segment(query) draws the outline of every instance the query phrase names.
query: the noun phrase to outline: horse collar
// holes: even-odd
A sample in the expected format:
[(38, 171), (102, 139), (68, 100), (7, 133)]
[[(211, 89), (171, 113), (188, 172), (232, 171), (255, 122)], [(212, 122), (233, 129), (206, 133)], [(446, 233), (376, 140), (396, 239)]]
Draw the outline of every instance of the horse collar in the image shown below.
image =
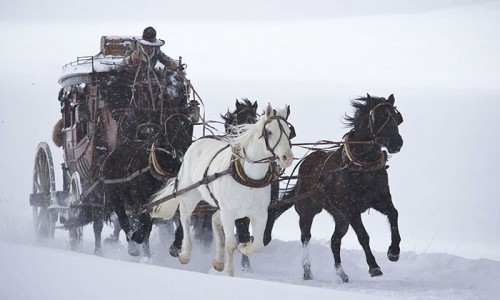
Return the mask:
[(151, 153), (149, 158), (150, 162), (151, 167), (152, 165), (151, 171), (154, 172), (159, 175), (160, 178), (165, 179), (171, 178), (176, 176), (176, 174), (175, 173), (171, 173), (161, 167), (160, 163), (158, 161), (156, 154), (156, 148), (154, 142), (151, 147)]
[(269, 164), (268, 172), (266, 174), (263, 178), (259, 180), (255, 180), (251, 178), (246, 175), (241, 164), (240, 160), (233, 156), (229, 169), (229, 173), (235, 181), (242, 185), (252, 188), (262, 188), (268, 185), (272, 182), (274, 178), (276, 173), (273, 168), (271, 164)]
[(386, 165), (387, 159), (387, 155), (385, 151), (381, 151), (380, 154), (379, 159), (369, 162), (362, 161), (357, 158), (352, 151), (348, 142), (348, 135), (346, 135), (344, 140), (345, 142), (343, 146), (342, 153), (342, 161), (343, 167), (352, 171), (365, 172), (371, 172), (380, 170), (388, 167)]

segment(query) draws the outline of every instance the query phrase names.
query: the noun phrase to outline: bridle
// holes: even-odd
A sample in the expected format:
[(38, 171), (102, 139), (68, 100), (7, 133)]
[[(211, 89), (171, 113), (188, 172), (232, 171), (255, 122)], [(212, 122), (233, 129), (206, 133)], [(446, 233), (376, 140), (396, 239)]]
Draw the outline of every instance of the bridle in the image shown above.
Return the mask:
[[(275, 153), (275, 150), (278, 145), (283, 137), (284, 136), (288, 140), (290, 148), (292, 146), (291, 141), (296, 135), (294, 127), (289, 123), (285, 117), (281, 116), (274, 115), (269, 117), (265, 122), (262, 130), (262, 134), (259, 138), (263, 137), (266, 145), (266, 149), (271, 152), (273, 156), (273, 160), (275, 160), (277, 156)], [(272, 148), (269, 142), (269, 138), (268, 133), (266, 129), (266, 125), (275, 120), (277, 120), (279, 127), (280, 131), (278, 140)], [(282, 123), (279, 121), (283, 121), (288, 127), (290, 131), (289, 135), (286, 134)]]
[[(374, 139), (378, 138), (378, 134), (388, 125), (390, 121), (394, 121), (398, 127), (403, 121), (401, 113), (391, 103), (385, 102), (377, 105), (369, 111), (369, 123), (368, 125)], [(381, 108), (385, 108), (388, 112), (388, 117), (380, 127), (376, 131), (374, 128), (376, 119), (375, 112)]]
[[(369, 111), (369, 119), (368, 126), (372, 135), (372, 140), (367, 142), (351, 142), (348, 140), (351, 132), (346, 134), (344, 137), (344, 146), (342, 152), (342, 159), (344, 162), (344, 168), (356, 171), (368, 172), (382, 169), (386, 167), (387, 155), (385, 151), (380, 152), (379, 158), (377, 160), (369, 162), (359, 160), (352, 151), (350, 144), (358, 143), (375, 144), (382, 147), (385, 141), (384, 138), (378, 136), (381, 131), (392, 121), (398, 126), (403, 122), (402, 114), (394, 107), (392, 103), (385, 102), (377, 105)], [(378, 109), (386, 109), (388, 112), (388, 117), (379, 128), (375, 130), (376, 115), (375, 114)]]

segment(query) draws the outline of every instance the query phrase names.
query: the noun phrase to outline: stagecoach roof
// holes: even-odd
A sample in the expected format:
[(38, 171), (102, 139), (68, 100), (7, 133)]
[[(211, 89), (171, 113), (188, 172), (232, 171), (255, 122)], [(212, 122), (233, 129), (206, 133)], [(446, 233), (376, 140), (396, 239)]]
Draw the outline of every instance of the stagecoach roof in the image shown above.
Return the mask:
[(140, 39), (138, 36), (101, 36), (101, 50), (96, 56), (87, 56), (77, 57), (77, 60), (66, 64), (62, 67), (61, 76), (58, 81), (63, 87), (77, 83), (89, 83), (92, 79), (91, 75), (94, 73), (99, 73), (108, 72), (114, 69), (121, 67), (124, 54), (127, 47), (133, 40)]
[(78, 57), (76, 61), (67, 64), (62, 67), (62, 72), (61, 76), (58, 81), (61, 85), (65, 86), (67, 80), (74, 79), (79, 80), (75, 78), (81, 77), (82, 78), (87, 77), (94, 72), (100, 73), (104, 72), (108, 72), (122, 65), (123, 56), (113, 56), (107, 57), (101, 54), (94, 56)]

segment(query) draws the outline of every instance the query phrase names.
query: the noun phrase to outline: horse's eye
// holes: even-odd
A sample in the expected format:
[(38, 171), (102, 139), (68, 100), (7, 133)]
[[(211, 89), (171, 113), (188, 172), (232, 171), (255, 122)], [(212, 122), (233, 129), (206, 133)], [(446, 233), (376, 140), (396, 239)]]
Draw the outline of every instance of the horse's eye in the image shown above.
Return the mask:
[(272, 131), (268, 130), (266, 132), (268, 136), (272, 135), (273, 134)]

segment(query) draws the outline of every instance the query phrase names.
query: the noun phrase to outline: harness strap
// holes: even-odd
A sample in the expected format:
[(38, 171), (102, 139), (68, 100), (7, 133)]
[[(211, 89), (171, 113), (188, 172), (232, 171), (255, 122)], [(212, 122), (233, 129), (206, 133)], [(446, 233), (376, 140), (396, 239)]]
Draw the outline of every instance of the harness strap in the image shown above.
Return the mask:
[(138, 176), (145, 173), (150, 170), (150, 167), (148, 166), (131, 174), (131, 175), (125, 178), (113, 179), (109, 179), (103, 180), (104, 184), (115, 184), (120, 183), (129, 182)]
[(153, 202), (149, 203), (145, 205), (142, 211), (143, 212), (151, 211), (154, 207), (175, 197), (180, 194), (182, 194), (198, 187), (204, 184), (207, 184), (229, 173), (229, 169), (223, 170), (225, 171), (215, 173), (206, 177), (199, 181), (184, 188), (177, 191), (176, 195), (173, 194), (168, 195), (163, 198), (157, 200)]
[[(212, 158), (207, 166), (206, 170), (205, 170), (203, 178), (207, 178), (208, 171), (210, 167), (210, 166), (216, 157), (223, 151), (229, 147), (231, 146), (229, 144), (219, 150)], [(220, 209), (218, 200), (215, 197), (210, 189), (208, 183), (210, 182), (208, 182), (205, 184), (210, 196), (214, 201), (218, 209), (219, 207)], [(227, 171), (229, 174), (229, 170), (228, 168), (225, 172)]]

